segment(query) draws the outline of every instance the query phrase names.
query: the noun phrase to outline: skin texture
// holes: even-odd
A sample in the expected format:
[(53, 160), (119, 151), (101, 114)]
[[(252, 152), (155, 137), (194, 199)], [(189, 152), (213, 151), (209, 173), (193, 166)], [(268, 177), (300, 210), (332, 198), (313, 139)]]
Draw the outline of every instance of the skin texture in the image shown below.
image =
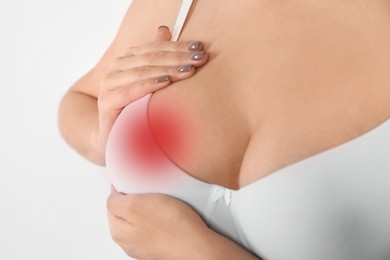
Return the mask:
[[(390, 117), (390, 90), (388, 86), (390, 61), (390, 27), (389, 2), (384, 0), (336, 1), (272, 1), (216, 1), (197, 0), (194, 4), (179, 41), (201, 40), (204, 49), (209, 55), (205, 66), (200, 65), (194, 74), (179, 79), (168, 87), (168, 83), (160, 88), (151, 85), (142, 89), (143, 93), (158, 90), (151, 99), (149, 111), (152, 116), (158, 113), (161, 103), (178, 103), (178, 110), (185, 111), (194, 121), (198, 130), (195, 144), (192, 149), (196, 155), (192, 161), (183, 161), (173, 156), (172, 160), (189, 174), (204, 181), (219, 184), (232, 189), (238, 189), (264, 177), (281, 168), (352, 139), (368, 131)], [(129, 49), (139, 48), (152, 52), (160, 48), (144, 47), (157, 39), (153, 33), (159, 25), (165, 24), (172, 28), (181, 4), (181, 0), (134, 0), (114, 41), (97, 65), (74, 85), (65, 96), (60, 107), (60, 129), (66, 141), (80, 153), (93, 162), (104, 165), (104, 140), (115, 117), (124, 105), (136, 99), (141, 94), (126, 95), (127, 101), (115, 107), (105, 107), (104, 103), (119, 104), (103, 90), (114, 89), (119, 86), (107, 80), (113, 60), (127, 53)], [(163, 29), (159, 39), (169, 40), (169, 33)], [(204, 235), (216, 239), (208, 245), (219, 245), (219, 240), (213, 235)], [(122, 247), (131, 246), (131, 240), (123, 239)], [(188, 231), (188, 240), (197, 236)], [(183, 248), (187, 248), (186, 239), (182, 239)], [(126, 237), (126, 232), (115, 236)], [(168, 237), (173, 234), (163, 233)], [(224, 250), (235, 246), (229, 245)], [(79, 127), (75, 130), (75, 122)]]

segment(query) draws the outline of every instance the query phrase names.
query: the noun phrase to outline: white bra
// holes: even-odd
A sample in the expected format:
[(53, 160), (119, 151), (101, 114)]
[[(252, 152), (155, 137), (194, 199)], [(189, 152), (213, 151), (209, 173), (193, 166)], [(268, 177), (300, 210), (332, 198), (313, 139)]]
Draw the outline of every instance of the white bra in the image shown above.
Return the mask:
[[(205, 182), (191, 176), (179, 168), (167, 158), (165, 166), (158, 172), (149, 174), (141, 173), (134, 155), (130, 153), (123, 154), (124, 136), (135, 131), (135, 126), (130, 123), (136, 118), (148, 124), (147, 114), (150, 94), (126, 106), (112, 128), (107, 145), (106, 156), (106, 163), (110, 178), (117, 190), (128, 194), (139, 193), (159, 192), (173, 196), (189, 204), (204, 220), (211, 228), (234, 241), (263, 259), (276, 260), (390, 260), (390, 118), (378, 126), (362, 135), (342, 144), (287, 166), (257, 181), (238, 190), (232, 190), (222, 186)], [(192, 2), (184, 0), (173, 33), (172, 41), (178, 39)], [(154, 176), (158, 176), (158, 181), (153, 181)]]

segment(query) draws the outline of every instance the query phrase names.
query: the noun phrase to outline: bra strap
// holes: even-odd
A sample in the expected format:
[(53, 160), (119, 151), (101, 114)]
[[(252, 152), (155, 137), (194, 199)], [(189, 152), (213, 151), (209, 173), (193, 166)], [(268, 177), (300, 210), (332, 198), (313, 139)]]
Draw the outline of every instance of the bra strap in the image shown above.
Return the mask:
[(177, 41), (179, 37), (185, 22), (192, 4), (193, 2), (193, 0), (183, 0), (176, 22), (172, 33), (172, 37), (171, 41)]

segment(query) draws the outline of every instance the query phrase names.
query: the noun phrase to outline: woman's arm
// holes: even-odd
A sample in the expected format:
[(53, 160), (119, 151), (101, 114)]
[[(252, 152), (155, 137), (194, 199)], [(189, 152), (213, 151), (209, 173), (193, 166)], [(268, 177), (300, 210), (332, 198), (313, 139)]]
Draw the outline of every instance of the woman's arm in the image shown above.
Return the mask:
[(97, 100), (99, 93), (101, 80), (103, 76), (108, 70), (109, 65), (113, 58), (123, 52), (127, 48), (138, 43), (135, 39), (141, 38), (145, 41), (145, 37), (140, 33), (141, 28), (137, 28), (134, 24), (136, 24), (136, 18), (141, 19), (142, 5), (149, 5), (142, 3), (142, 0), (134, 0), (126, 13), (115, 38), (105, 53), (96, 66), (74, 84), (64, 96), (60, 104), (59, 113), (59, 125), (60, 131), (67, 143), (83, 156), (89, 160), (99, 165), (105, 165), (104, 145), (100, 144), (98, 135), (99, 125)]
[(100, 144), (98, 135), (99, 127), (98, 110), (97, 99), (99, 95), (100, 87), (100, 83), (104, 74), (108, 71), (109, 64), (116, 55), (121, 52), (132, 43), (128, 38), (134, 31), (132, 18), (139, 12), (138, 0), (134, 0), (132, 5), (129, 8), (121, 24), (118, 32), (115, 38), (96, 66), (74, 84), (67, 92), (62, 99), (59, 108), (59, 128), (63, 137), (68, 144), (83, 156), (89, 160), (99, 165), (105, 165), (104, 151), (104, 147)]
[(105, 163), (103, 146), (99, 144), (98, 132), (99, 128), (97, 100), (97, 96), (82, 90), (86, 88), (93, 89), (93, 85), (99, 84), (94, 78), (94, 70), (92, 70), (83, 77), (66, 93), (61, 102), (59, 112), (59, 129), (66, 142), (83, 156), (89, 160), (99, 165), (104, 165)]
[(226, 260), (233, 259), (252, 260), (260, 259), (236, 243), (210, 229), (201, 218), (193, 209), (183, 202), (170, 196), (162, 194), (144, 194), (124, 195), (117, 192), (112, 187), (112, 192), (107, 201), (108, 217), (111, 234), (113, 239), (129, 256), (139, 260), (162, 259), (185, 259), (189, 260), (194, 259), (202, 259), (209, 260), (222, 259)]
[[(119, 91), (118, 95), (114, 96), (111, 91), (107, 91), (111, 97), (110, 99), (106, 98), (106, 104), (112, 105), (112, 111), (105, 111), (104, 115), (98, 110), (98, 98), (100, 103), (101, 85), (103, 79), (111, 72), (110, 70), (113, 60), (126, 54), (131, 47), (151, 42), (157, 38), (151, 32), (155, 32), (157, 27), (162, 24), (172, 25), (175, 21), (177, 10), (180, 6), (180, 1), (174, 0), (166, 0), (162, 1), (150, 0), (133, 0), (133, 1), (124, 18), (117, 34), (114, 40), (97, 65), (73, 85), (63, 98), (60, 105), (59, 114), (59, 125), (60, 131), (67, 143), (83, 156), (95, 163), (101, 165), (105, 165), (105, 158), (104, 154), (106, 139), (111, 126), (115, 120), (121, 109), (139, 96), (128, 97), (125, 101), (118, 101), (118, 96), (123, 96), (124, 91)], [(183, 73), (180, 75), (176, 75), (174, 80), (185, 79), (194, 73)], [(168, 46), (154, 46), (154, 48), (147, 51), (167, 51)], [(147, 90), (154, 90), (169, 85), (168, 84), (155, 86), (149, 84)], [(170, 49), (169, 51), (183, 51), (187, 48), (182, 45), (181, 49)], [(169, 41), (170, 37), (166, 37), (169, 31), (159, 38)], [(140, 76), (140, 71), (135, 71), (133, 74)], [(148, 72), (156, 76), (160, 76), (155, 72)], [(177, 61), (183, 61), (182, 57), (178, 57)], [(123, 103), (115, 106), (114, 102)], [(123, 84), (123, 76), (121, 76), (121, 84)], [(201, 66), (199, 62), (194, 66)], [(162, 67), (161, 71), (168, 71)], [(145, 10), (147, 10), (148, 15), (145, 15)], [(146, 69), (144, 74), (149, 74)], [(139, 64), (140, 67), (146, 64)], [(131, 79), (131, 74), (127, 76)], [(113, 82), (111, 74), (111, 82)]]

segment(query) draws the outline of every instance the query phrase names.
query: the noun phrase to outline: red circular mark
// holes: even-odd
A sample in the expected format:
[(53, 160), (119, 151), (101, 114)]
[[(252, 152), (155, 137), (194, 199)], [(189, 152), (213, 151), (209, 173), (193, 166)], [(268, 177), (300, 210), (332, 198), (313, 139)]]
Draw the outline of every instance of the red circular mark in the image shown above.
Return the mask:
[(166, 109), (154, 115), (149, 119), (147, 113), (141, 111), (129, 119), (126, 123), (119, 140), (124, 163), (133, 168), (137, 169), (137, 174), (148, 175), (153, 174), (154, 176), (159, 175), (165, 175), (169, 172), (167, 166), (173, 164), (170, 158), (182, 158), (185, 153), (184, 144), (188, 135), (185, 134), (185, 128), (182, 120), (169, 109)]
[(144, 173), (148, 173), (155, 172), (163, 167), (164, 163), (164, 159), (163, 154), (155, 141), (147, 120), (146, 115), (138, 114), (126, 123), (125, 129), (123, 129), (122, 136), (120, 140), (120, 144), (124, 160), (126, 164)]
[(155, 139), (162, 151), (170, 158), (179, 158), (184, 152), (184, 138), (185, 138), (183, 125), (180, 119), (172, 113), (168, 111), (165, 111), (154, 118), (151, 118), (150, 123), (151, 128)]

